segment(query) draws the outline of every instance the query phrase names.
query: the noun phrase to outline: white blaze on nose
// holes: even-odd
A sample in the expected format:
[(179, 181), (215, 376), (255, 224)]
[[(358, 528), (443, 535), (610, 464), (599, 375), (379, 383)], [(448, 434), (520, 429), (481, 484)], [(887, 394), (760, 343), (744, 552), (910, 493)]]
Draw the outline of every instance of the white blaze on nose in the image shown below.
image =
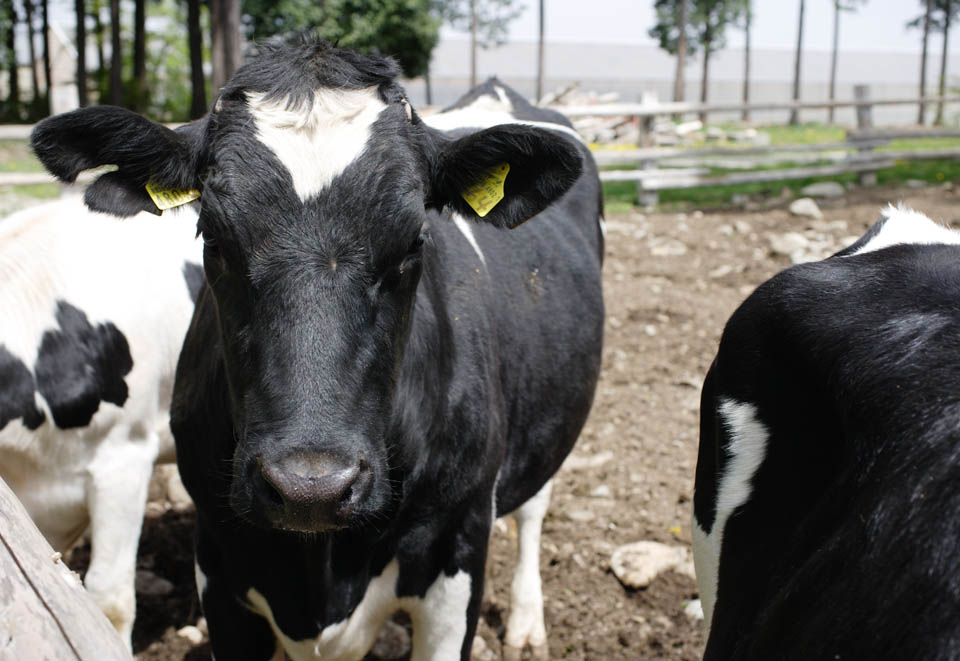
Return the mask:
[(291, 105), (288, 99), (268, 100), (264, 93), (247, 93), (247, 103), (255, 124), (258, 139), (272, 150), (291, 175), (294, 187), (301, 201), (317, 194), (362, 154), (370, 137), (372, 125), (386, 107), (375, 86), (358, 90), (316, 90), (311, 104)]

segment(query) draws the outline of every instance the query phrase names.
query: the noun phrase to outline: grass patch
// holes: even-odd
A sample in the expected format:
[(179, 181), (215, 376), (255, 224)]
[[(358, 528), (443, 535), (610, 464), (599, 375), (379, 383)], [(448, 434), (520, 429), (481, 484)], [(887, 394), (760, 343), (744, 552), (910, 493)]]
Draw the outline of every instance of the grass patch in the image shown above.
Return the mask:
[(9, 173), (24, 173), (43, 172), (44, 168), (32, 153), (27, 142), (20, 140), (0, 140), (0, 172)]
[(53, 183), (47, 183), (45, 184), (19, 185), (4, 186), (1, 190), (5, 190), (18, 196), (29, 197), (42, 200), (53, 199), (60, 197), (61, 192), (59, 184)]
[[(707, 186), (691, 189), (659, 190), (660, 206), (665, 207), (677, 206), (714, 207), (730, 205), (733, 195), (763, 196), (778, 196), (784, 188), (789, 188), (795, 196), (808, 184), (820, 181), (834, 181), (844, 185), (858, 181), (858, 173), (850, 173), (828, 177), (812, 177), (801, 179), (722, 186)], [(949, 159), (906, 162), (898, 161), (894, 167), (878, 171), (878, 185), (895, 187), (904, 185), (907, 180), (920, 180), (931, 184), (960, 180), (960, 162)], [(603, 184), (605, 204), (608, 212), (629, 210), (634, 206), (636, 187), (634, 182), (607, 182)]]

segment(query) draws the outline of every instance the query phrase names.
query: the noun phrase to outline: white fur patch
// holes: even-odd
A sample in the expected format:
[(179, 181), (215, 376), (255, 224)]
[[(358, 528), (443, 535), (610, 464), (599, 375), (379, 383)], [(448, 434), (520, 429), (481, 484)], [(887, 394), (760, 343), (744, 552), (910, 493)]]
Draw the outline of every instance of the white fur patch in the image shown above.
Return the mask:
[(735, 510), (749, 500), (752, 489), (752, 479), (765, 458), (769, 433), (768, 429), (758, 420), (756, 405), (725, 399), (720, 402), (719, 413), (730, 439), (727, 451), (730, 457), (717, 483), (716, 517), (710, 535), (706, 533), (695, 518), (692, 531), (695, 567), (707, 630), (709, 630), (717, 595), (719, 565), (722, 547), (724, 529), (729, 518)]
[(517, 525), (518, 547), (517, 565), (511, 587), (511, 604), (506, 630), (505, 645), (521, 649), (526, 645), (541, 647), (546, 646), (546, 634), (543, 611), (543, 599), (539, 560), (542, 525), (549, 503), (553, 480), (549, 480), (535, 496), (521, 506), (513, 515)]
[(881, 212), (886, 220), (877, 235), (871, 238), (869, 242), (852, 254), (861, 254), (900, 244), (960, 244), (960, 233), (936, 223), (924, 214), (902, 206), (895, 207), (891, 205)]
[(247, 93), (247, 102), (255, 123), (258, 139), (272, 150), (290, 174), (296, 191), (302, 201), (317, 194), (364, 152), (373, 124), (387, 106), (379, 97), (376, 86), (360, 90), (317, 90), (311, 104), (303, 108), (290, 108), (287, 100), (267, 100), (263, 93)]
[(475, 237), (470, 223), (461, 215), (457, 213), (452, 213), (452, 218), (456, 227), (464, 236), (472, 247), (482, 263), (486, 267), (485, 257)]
[(386, 619), (396, 611), (403, 610), (410, 614), (414, 629), (412, 661), (422, 661), (459, 658), (459, 653), (466, 631), (466, 613), (471, 591), (471, 579), (463, 570), (451, 577), (441, 573), (427, 591), (423, 599), (415, 597), (397, 597), (395, 589), (399, 571), (398, 562), (394, 559), (386, 566), (381, 574), (371, 580), (360, 602), (351, 614), (343, 620), (328, 626), (315, 638), (297, 641), (286, 636), (278, 627), (269, 604), (259, 592), (251, 587), (246, 595), (251, 608), (266, 618), (288, 656), (294, 661), (304, 661), (320, 659), (361, 659), (373, 645), (378, 631)]

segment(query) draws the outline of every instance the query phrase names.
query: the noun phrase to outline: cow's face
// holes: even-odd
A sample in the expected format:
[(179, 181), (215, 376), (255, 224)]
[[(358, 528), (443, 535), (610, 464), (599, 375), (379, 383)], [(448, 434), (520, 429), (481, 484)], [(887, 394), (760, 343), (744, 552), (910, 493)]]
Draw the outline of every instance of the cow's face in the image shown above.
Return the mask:
[(114, 162), (120, 169), (101, 177), (86, 193), (89, 206), (122, 215), (156, 207), (142, 189), (149, 179), (165, 188), (197, 188), (202, 194), (198, 229), (205, 239), (204, 269), (215, 304), (235, 431), (230, 501), (237, 513), (262, 526), (302, 531), (322, 531), (360, 524), (387, 505), (392, 495), (389, 473), (391, 418), (401, 360), (412, 327), (418, 283), (432, 249), (427, 209), (449, 206), (480, 221), (459, 195), (497, 164), (510, 162), (504, 200), (482, 220), (504, 227), (515, 227), (565, 192), (580, 173), (580, 158), (573, 144), (549, 131), (517, 126), (496, 127), (453, 141), (425, 127), (406, 102), (392, 61), (366, 57), (320, 44), (271, 48), (236, 72), (206, 118), (175, 133), (121, 109), (89, 108), (44, 121), (32, 137), (36, 152), (51, 171), (68, 181), (84, 168)]

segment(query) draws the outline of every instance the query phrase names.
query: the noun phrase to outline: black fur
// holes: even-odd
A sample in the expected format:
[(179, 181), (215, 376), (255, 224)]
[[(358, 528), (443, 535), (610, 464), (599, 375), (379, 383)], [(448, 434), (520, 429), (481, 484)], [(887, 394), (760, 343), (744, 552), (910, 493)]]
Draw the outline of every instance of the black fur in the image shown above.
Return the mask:
[[(204, 279), (178, 366), (172, 414), (181, 474), (198, 508), (198, 562), (208, 581), (202, 600), (218, 659), (262, 658), (274, 649), (271, 630), (242, 605), (251, 586), (266, 597), (283, 632), (294, 639), (310, 638), (352, 612), (372, 579), (394, 558), (401, 568), (396, 588), (400, 596), (422, 596), (439, 575), (467, 571), (472, 584), (460, 657), (468, 658), (482, 595), (485, 558), (492, 516), (513, 510), (536, 493), (568, 454), (589, 412), (600, 367), (602, 332), (600, 185), (588, 150), (559, 132), (528, 127), (502, 127), (454, 138), (407, 117), (395, 63), (318, 43), (292, 47), (272, 43), (227, 82), (206, 121), (187, 130), (195, 154), (158, 157), (194, 165), (202, 193), (199, 226), (205, 240)], [(387, 106), (374, 125), (365, 152), (318, 195), (301, 202), (283, 165), (253, 134), (245, 94), (254, 90), (296, 105), (309, 103), (318, 88), (357, 89), (376, 85)], [(303, 456), (333, 465), (363, 467), (346, 514), (316, 514), (292, 520), (278, 504), (274, 468)], [(468, 214), (459, 194), (489, 167), (505, 161), (511, 164), (504, 201), (473, 227), (485, 264), (441, 208), (451, 207)], [(168, 133), (144, 149), (166, 150)], [(508, 233), (496, 228), (515, 227), (538, 213), (538, 220)]]
[(60, 329), (44, 331), (35, 367), (37, 388), (50, 407), (55, 424), (62, 429), (87, 426), (102, 401), (124, 406), (129, 391), (123, 378), (132, 370), (133, 363), (126, 338), (112, 323), (91, 325), (83, 311), (62, 300), (58, 301), (56, 317)]
[(33, 430), (38, 428), (44, 422), (46, 415), (35, 405), (35, 381), (31, 371), (26, 365), (7, 350), (4, 346), (0, 344), (0, 431), (11, 421), (19, 417), (26, 428)]
[(790, 268), (758, 288), (731, 317), (704, 387), (695, 505), (696, 518), (710, 530), (715, 520), (716, 477), (728, 463), (729, 433), (717, 423), (717, 407), (724, 397), (753, 404), (769, 433), (766, 458), (753, 478), (751, 498), (732, 514), (724, 531), (717, 600), (705, 659), (952, 659), (960, 657), (960, 557), (956, 551), (960, 535), (960, 363), (960, 313), (956, 300), (960, 285), (960, 247), (945, 245), (900, 245), (855, 256), (848, 249), (827, 260)]

